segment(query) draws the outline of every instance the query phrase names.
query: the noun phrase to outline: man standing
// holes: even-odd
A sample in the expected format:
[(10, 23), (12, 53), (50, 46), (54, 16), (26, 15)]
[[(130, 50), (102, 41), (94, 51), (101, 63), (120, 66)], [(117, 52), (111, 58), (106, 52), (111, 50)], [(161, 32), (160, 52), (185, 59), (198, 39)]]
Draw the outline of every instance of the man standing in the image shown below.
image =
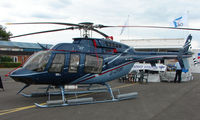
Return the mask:
[(182, 69), (179, 63), (180, 62), (176, 62), (175, 64), (176, 70), (176, 74), (174, 79), (174, 83), (176, 83), (177, 82), (177, 78), (178, 76), (178, 83), (182, 82), (181, 81)]
[(4, 92), (4, 90), (3, 83), (2, 84), (1, 75), (0, 77), (0, 88), (2, 88)]

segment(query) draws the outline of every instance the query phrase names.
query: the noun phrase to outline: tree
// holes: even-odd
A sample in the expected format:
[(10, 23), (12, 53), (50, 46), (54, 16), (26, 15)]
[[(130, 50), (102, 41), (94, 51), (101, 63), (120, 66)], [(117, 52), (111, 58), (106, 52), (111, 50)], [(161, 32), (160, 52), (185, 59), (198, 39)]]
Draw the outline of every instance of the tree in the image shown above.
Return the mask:
[[(12, 34), (11, 32), (7, 32), (5, 27), (4, 27), (0, 25), (0, 40), (3, 41), (10, 41), (9, 37), (13, 35)], [(6, 56), (1, 56), (0, 54), (0, 62), (12, 62), (12, 59), (11, 58)]]
[(7, 56), (3, 56), (1, 57), (0, 55), (0, 63), (3, 62), (13, 62), (13, 59), (11, 57)]
[(12, 34), (11, 32), (7, 32), (5, 26), (4, 28), (1, 24), (0, 26), (0, 40), (6, 41), (10, 41), (9, 37), (13, 35)]

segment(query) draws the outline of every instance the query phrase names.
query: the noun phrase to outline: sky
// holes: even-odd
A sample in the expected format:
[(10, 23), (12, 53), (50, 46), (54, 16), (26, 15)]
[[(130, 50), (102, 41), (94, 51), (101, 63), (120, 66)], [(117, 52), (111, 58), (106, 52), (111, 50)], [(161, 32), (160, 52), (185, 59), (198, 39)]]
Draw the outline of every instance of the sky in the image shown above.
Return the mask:
[[(199, 15), (200, 7), (200, 1), (194, 0), (164, 0), (166, 1), (158, 0), (0, 0), (0, 25), (1, 25), (7, 28), (6, 30), (11, 32), (13, 35), (17, 35), (34, 32), (52, 29), (62, 28), (66, 28), (68, 26), (58, 25), (7, 25), (4, 23), (13, 22), (65, 22), (69, 23), (92, 22), (95, 24), (112, 25), (124, 25), (129, 15), (128, 25), (148, 25), (169, 26), (173, 26), (173, 20), (187, 13), (188, 17), (188, 27), (195, 28), (200, 28), (200, 13)], [(121, 28), (106, 28), (100, 30), (111, 36), (113, 36), (115, 41), (120, 41), (120, 39), (125, 39), (164, 38), (186, 38), (188, 34), (192, 34), (193, 38), (192, 44), (193, 48), (200, 48), (200, 31), (192, 31), (174, 30), (158, 29), (128, 28), (125, 29), (122, 35), (120, 36)], [(62, 43), (60, 42), (70, 43), (73, 41), (72, 38), (79, 37), (81, 33), (77, 30), (73, 30), (71, 31), (64, 31), (51, 33), (47, 33), (11, 39), (11, 41), (24, 42), (28, 42), (53, 44)], [(96, 34), (93, 34), (93, 37), (102, 37)]]

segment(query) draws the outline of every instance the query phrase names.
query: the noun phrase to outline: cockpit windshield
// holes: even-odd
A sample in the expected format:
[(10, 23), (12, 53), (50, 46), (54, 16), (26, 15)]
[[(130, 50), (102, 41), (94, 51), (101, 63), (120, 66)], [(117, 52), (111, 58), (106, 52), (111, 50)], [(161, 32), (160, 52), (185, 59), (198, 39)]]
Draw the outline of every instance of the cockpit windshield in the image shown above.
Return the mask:
[(40, 72), (44, 71), (45, 68), (47, 63), (48, 63), (48, 61), (51, 55), (51, 52), (49, 51), (41, 51), (36, 53), (32, 56), (31, 57), (24, 65), (23, 68), (34, 71)]

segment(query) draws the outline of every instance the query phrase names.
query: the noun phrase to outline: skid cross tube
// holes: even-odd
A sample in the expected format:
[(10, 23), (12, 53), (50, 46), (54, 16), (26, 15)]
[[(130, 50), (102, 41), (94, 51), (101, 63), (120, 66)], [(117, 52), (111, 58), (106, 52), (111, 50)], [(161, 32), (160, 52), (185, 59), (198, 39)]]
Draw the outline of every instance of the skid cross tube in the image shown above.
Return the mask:
[(105, 83), (106, 88), (107, 86), (108, 91), (110, 94), (112, 98), (112, 100), (116, 100), (115, 99), (112, 89), (109, 84)]
[(65, 103), (65, 93), (64, 86), (60, 86), (62, 98), (63, 103)]

